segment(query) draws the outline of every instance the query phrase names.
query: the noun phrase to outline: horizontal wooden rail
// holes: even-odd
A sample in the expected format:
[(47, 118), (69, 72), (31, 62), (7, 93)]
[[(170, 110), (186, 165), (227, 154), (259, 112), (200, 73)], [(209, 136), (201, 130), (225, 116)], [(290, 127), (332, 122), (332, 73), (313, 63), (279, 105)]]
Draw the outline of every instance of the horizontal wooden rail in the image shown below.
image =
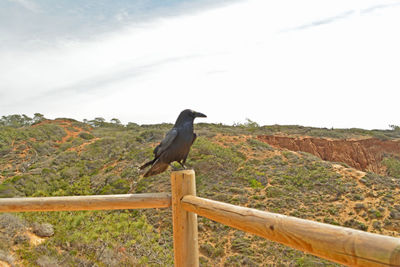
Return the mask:
[(145, 193), (141, 194), (98, 195), (82, 196), (72, 196), (50, 197), (39, 197), (17, 198), (0, 198), (0, 212), (17, 212), (40, 211), (67, 211), (90, 210), (104, 210), (127, 209), (161, 208), (166, 208), (171, 206), (171, 195), (167, 193)]
[(182, 207), (186, 210), (238, 229), (281, 243), (294, 248), (332, 261), (350, 266), (400, 266), (400, 238), (397, 238), (375, 234), (327, 224), (320, 223), (283, 215), (271, 213), (210, 200), (190, 195), (187, 195), (182, 198)]

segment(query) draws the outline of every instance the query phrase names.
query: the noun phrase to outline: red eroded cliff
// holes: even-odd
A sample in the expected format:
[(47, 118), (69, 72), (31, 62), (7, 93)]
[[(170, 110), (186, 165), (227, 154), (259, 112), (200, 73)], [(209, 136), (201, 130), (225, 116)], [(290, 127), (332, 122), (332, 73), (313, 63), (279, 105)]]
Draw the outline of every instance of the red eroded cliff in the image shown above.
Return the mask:
[(320, 138), (306, 137), (293, 137), (266, 135), (259, 135), (258, 139), (271, 145), (279, 148), (283, 148), (294, 151), (300, 151), (307, 152), (319, 157), (324, 160), (338, 162), (343, 162), (357, 169), (364, 171), (371, 171), (383, 174), (386, 170), (381, 164), (384, 154), (400, 155), (400, 141), (382, 140), (374, 138), (355, 140), (333, 140)]

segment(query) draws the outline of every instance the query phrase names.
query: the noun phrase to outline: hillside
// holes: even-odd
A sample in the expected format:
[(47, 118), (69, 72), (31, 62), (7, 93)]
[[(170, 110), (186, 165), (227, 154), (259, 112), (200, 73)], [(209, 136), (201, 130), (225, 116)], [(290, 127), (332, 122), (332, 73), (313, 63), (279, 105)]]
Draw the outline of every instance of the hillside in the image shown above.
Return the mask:
[(368, 138), (356, 140), (334, 140), (322, 138), (302, 137), (293, 137), (270, 135), (261, 135), (256, 137), (260, 140), (276, 147), (288, 149), (292, 151), (301, 151), (310, 153), (319, 157), (324, 160), (345, 163), (358, 170), (375, 172), (383, 175), (388, 174), (394, 174), (389, 165), (390, 158), (400, 158), (400, 140), (381, 140), (377, 138)]
[[(387, 131), (354, 129), (324, 129), (295, 126), (261, 126), (249, 121), (244, 124), (232, 126), (199, 123), (195, 126), (198, 137), (189, 156), (188, 165), (195, 169), (197, 181), (197, 195), (225, 202), (392, 236), (400, 236), (400, 160), (396, 148), (400, 135), (398, 127)], [(171, 124), (139, 125), (133, 123), (123, 126), (116, 120), (110, 124), (99, 118), (84, 123), (69, 119), (45, 120), (41, 118), (32, 124), (0, 126), (0, 197), (51, 196), (105, 194), (156, 192), (170, 191), (169, 171), (154, 177), (140, 178), (137, 167), (151, 157), (154, 146), (162, 139)], [(11, 214), (0, 214), (0, 266), (173, 266), (171, 211), (167, 209), (149, 210), (94, 211), (82, 212), (38, 212)], [(263, 266), (271, 263), (296, 266), (335, 265), (329, 262), (239, 231), (203, 218), (199, 217), (200, 262), (202, 266)], [(372, 148), (383, 147), (379, 157), (374, 157), (374, 164), (380, 168), (358, 168), (340, 157), (326, 157), (317, 149), (306, 151), (298, 140), (306, 138), (328, 143), (330, 147), (347, 148), (353, 140), (377, 140)], [(275, 137), (289, 137), (293, 146), (286, 146)], [(391, 142), (395, 145), (380, 146), (380, 142)], [(336, 148), (332, 154), (339, 155), (341, 150)]]

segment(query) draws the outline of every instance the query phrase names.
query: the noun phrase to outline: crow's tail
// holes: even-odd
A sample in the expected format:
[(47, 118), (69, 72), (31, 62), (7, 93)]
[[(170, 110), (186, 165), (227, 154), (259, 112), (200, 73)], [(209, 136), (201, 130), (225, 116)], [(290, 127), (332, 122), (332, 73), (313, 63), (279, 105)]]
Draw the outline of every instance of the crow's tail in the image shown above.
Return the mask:
[(151, 165), (157, 160), (155, 159), (152, 160), (139, 167), (140, 170), (142, 170), (149, 166), (150, 165)]
[[(147, 177), (159, 174), (163, 172), (168, 168), (169, 164), (168, 163), (160, 162), (158, 159), (152, 166), (144, 175), (144, 177)], [(146, 162), (145, 166), (147, 164)]]

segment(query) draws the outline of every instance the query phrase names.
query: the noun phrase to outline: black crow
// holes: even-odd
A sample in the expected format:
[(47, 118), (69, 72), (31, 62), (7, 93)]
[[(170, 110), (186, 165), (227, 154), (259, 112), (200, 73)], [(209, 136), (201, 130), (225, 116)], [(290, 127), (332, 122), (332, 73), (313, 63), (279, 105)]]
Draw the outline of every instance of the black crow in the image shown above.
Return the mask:
[(151, 168), (143, 175), (146, 177), (158, 174), (164, 172), (172, 162), (177, 161), (185, 169), (185, 163), (191, 147), (196, 138), (196, 135), (193, 131), (193, 122), (196, 117), (207, 117), (202, 113), (187, 109), (181, 112), (176, 121), (174, 126), (166, 135), (159, 145), (153, 150), (154, 159), (146, 163), (138, 169), (142, 170), (151, 165)]

